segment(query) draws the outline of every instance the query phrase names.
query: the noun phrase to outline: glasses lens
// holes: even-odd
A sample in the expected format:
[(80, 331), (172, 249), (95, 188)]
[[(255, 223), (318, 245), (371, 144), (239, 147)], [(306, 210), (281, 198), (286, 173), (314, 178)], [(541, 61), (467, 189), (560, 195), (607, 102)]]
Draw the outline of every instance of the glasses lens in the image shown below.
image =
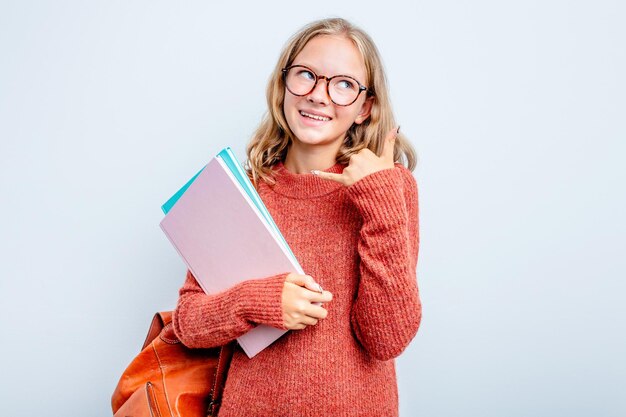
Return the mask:
[[(328, 91), (331, 99), (335, 104), (344, 106), (352, 104), (356, 99), (360, 92), (360, 85), (356, 80), (350, 77), (338, 76), (334, 76), (328, 85)], [(309, 94), (313, 89), (316, 83), (317, 75), (311, 70), (302, 66), (294, 66), (287, 71), (285, 82), (288, 90), (295, 95), (303, 96)]]
[(348, 105), (355, 101), (360, 92), (359, 85), (355, 80), (349, 77), (336, 77), (331, 80), (329, 87), (329, 91), (332, 101), (339, 105)]
[(288, 70), (285, 83), (288, 89), (295, 95), (307, 95), (313, 88), (316, 81), (316, 75), (308, 69), (303, 67), (293, 67)]

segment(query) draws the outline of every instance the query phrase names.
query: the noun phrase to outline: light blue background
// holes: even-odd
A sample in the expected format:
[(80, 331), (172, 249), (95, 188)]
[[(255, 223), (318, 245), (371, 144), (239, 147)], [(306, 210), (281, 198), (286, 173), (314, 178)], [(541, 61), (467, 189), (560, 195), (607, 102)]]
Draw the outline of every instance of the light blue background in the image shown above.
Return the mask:
[(0, 1), (0, 293), (1, 365), (0, 416), (109, 416), (109, 398), (122, 371), (140, 347), (153, 312), (173, 308), (186, 269), (158, 227), (161, 204), (221, 148), (229, 144), (243, 160), (244, 147), (265, 110), (265, 84), (286, 38), (309, 20), (334, 15), (346, 17), (365, 28), (377, 42), (386, 65), (397, 118), (422, 158), (415, 173), (420, 186), (421, 246), (418, 276), (424, 307), (423, 324), (415, 340), (397, 362), (402, 416), (451, 417), (626, 416), (625, 245), (626, 61), (626, 9), (623, 1), (349, 1), (293, 2), (39, 1)]

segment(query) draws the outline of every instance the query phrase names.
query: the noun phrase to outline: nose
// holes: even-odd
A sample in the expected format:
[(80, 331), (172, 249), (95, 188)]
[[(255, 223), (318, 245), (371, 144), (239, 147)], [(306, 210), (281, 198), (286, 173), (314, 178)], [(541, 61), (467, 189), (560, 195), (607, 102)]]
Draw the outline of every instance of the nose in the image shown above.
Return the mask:
[(328, 95), (328, 91), (327, 86), (328, 80), (324, 77), (319, 77), (317, 83), (312, 91), (308, 94), (307, 98), (308, 100), (316, 103), (328, 105), (331, 101)]

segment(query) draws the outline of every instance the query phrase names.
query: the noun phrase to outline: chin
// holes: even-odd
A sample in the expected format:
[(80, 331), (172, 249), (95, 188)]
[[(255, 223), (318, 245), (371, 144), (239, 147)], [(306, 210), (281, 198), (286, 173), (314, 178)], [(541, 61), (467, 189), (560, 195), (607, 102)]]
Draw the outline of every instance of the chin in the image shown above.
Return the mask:
[(296, 140), (300, 143), (304, 145), (308, 145), (312, 146), (319, 145), (331, 145), (337, 142), (340, 138), (333, 138), (326, 135), (321, 134), (311, 134), (310, 132), (306, 132), (306, 133), (294, 131), (294, 135), (296, 136)]
[(296, 125), (292, 130), (296, 140), (303, 145), (331, 145), (339, 141), (341, 141), (344, 135), (331, 129), (315, 128), (305, 127), (305, 128)]

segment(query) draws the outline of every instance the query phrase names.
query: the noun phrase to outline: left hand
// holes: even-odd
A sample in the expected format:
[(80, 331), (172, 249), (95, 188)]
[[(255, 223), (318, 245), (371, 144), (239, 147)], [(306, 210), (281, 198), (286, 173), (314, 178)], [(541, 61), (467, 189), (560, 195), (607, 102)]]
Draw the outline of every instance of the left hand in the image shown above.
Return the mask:
[(386, 136), (384, 140), (383, 150), (380, 157), (367, 148), (361, 150), (351, 156), (348, 165), (341, 174), (321, 171), (313, 171), (314, 174), (323, 179), (339, 182), (347, 187), (350, 186), (366, 176), (382, 170), (394, 168), (394, 152), (395, 140), (398, 133), (398, 129), (394, 127)]

